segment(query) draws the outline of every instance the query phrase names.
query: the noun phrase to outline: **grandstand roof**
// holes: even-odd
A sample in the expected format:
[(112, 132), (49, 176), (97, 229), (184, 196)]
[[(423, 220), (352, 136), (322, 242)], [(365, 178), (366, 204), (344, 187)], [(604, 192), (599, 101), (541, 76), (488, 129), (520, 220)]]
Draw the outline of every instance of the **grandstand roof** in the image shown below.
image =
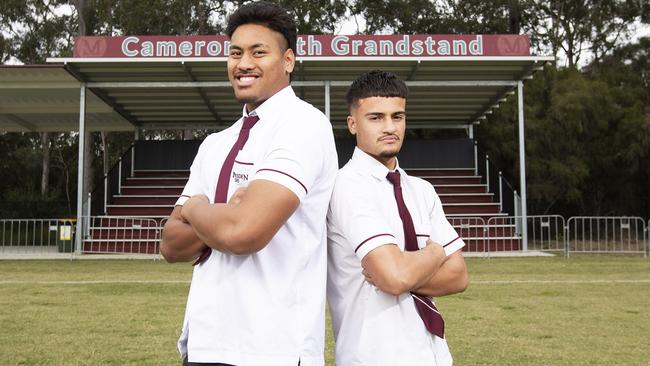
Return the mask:
[[(75, 57), (48, 59), (49, 65), (0, 66), (0, 131), (56, 131), (77, 130), (79, 123), (79, 90), (83, 82), (90, 89), (87, 98), (86, 127), (90, 130), (174, 129), (226, 127), (241, 116), (241, 106), (235, 99), (227, 77), (225, 55), (214, 57), (86, 57), (75, 48)], [(518, 81), (529, 78), (546, 63), (554, 61), (552, 57), (523, 55), (474, 55), (416, 56), (412, 51), (405, 56), (335, 55), (331, 53), (322, 56), (306, 55), (298, 58), (292, 81), (296, 94), (328, 114), (334, 128), (344, 128), (347, 114), (344, 95), (350, 83), (362, 72), (377, 69), (394, 72), (406, 81), (410, 91), (407, 106), (409, 128), (436, 128), (468, 126), (481, 120), (516, 90)], [(121, 47), (123, 52), (133, 52), (135, 41)]]

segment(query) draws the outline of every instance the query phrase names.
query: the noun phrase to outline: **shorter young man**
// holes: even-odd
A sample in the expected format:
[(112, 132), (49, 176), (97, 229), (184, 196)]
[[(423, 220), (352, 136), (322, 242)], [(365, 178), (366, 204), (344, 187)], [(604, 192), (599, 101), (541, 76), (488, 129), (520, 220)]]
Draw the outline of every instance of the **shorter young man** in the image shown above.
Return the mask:
[(336, 341), (336, 362), (338, 366), (361, 365), (374, 366), (387, 365), (452, 365), (452, 360), (444, 335), (444, 322), (430, 297), (462, 292), (467, 287), (467, 273), (461, 249), (465, 244), (445, 218), (441, 202), (431, 184), (421, 179), (409, 176), (400, 168), (396, 157), (403, 142), (406, 124), (406, 99), (408, 91), (405, 83), (390, 73), (374, 71), (361, 75), (351, 86), (346, 96), (350, 115), (347, 120), (349, 131), (356, 136), (357, 145), (351, 160), (339, 171), (328, 213), (328, 296)]

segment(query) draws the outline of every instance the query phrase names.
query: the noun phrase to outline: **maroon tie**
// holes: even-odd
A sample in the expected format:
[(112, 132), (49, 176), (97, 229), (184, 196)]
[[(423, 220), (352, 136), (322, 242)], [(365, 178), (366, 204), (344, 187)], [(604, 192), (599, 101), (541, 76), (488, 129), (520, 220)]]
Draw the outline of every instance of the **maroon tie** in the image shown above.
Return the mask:
[[(237, 155), (247, 142), (249, 135), (251, 129), (260, 118), (256, 116), (251, 116), (245, 117), (238, 138), (225, 159), (220, 171), (217, 183), (214, 199), (214, 203), (226, 203), (229, 186), (231, 172)], [(208, 259), (212, 251), (210, 247), (206, 247), (194, 264), (195, 265), (199, 264)]]
[[(415, 251), (419, 250), (416, 234), (411, 216), (405, 204), (402, 193), (399, 171), (388, 173), (387, 178), (393, 186), (394, 193), (398, 208), (399, 215), (402, 221), (405, 240), (405, 251)], [(426, 296), (421, 295), (411, 292), (415, 306), (428, 331), (441, 338), (444, 338), (444, 322), (441, 315), (438, 311), (430, 298)]]

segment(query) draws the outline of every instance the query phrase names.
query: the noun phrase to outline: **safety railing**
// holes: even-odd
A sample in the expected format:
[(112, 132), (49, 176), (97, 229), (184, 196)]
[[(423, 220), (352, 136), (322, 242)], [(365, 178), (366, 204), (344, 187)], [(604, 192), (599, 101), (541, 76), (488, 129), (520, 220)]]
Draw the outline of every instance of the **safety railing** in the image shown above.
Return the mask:
[(639, 217), (612, 217), (590, 216), (580, 216), (578, 217), (571, 217), (567, 222), (567, 255), (574, 253), (619, 253), (642, 254), (647, 257), (647, 228), (644, 220)]
[(134, 159), (134, 145), (132, 144), (121, 156), (118, 160), (103, 178), (96, 183), (95, 188), (92, 193), (91, 204), (91, 212), (93, 215), (106, 214), (107, 205), (111, 204), (114, 195), (121, 194), (122, 186), (126, 181), (127, 177), (133, 177)]
[(34, 255), (62, 253), (74, 253), (75, 224), (75, 220), (69, 219), (0, 219), (0, 256), (23, 255)]
[(495, 216), (497, 217), (492, 217), (487, 220), (486, 229), (489, 251), (494, 252), (507, 252), (518, 251), (522, 249), (521, 231), (518, 225), (521, 221), (521, 216)]
[(563, 254), (566, 252), (566, 225), (564, 217), (557, 215), (534, 215), (526, 217), (528, 238), (528, 249), (551, 252), (555, 252)]
[(480, 175), (483, 183), (487, 185), (487, 191), (493, 193), (495, 201), (499, 203), (499, 208), (500, 212), (505, 212), (512, 215), (517, 215), (516, 197), (517, 193), (513, 186), (504, 178), (502, 173), (497, 167), (489, 158), (488, 154), (483, 151), (476, 140), (474, 142), (474, 154), (475, 174)]
[(463, 250), (464, 252), (473, 253), (482, 253), (486, 256), (489, 256), (489, 248), (487, 245), (487, 239), (485, 229), (485, 220), (480, 217), (453, 217), (448, 219), (449, 223), (454, 227), (458, 234), (463, 240), (467, 246)]
[(159, 220), (149, 218), (106, 216), (91, 216), (86, 219), (89, 225), (89, 233), (84, 237), (82, 251), (84, 253), (139, 254), (159, 254), (159, 247), (161, 231), (159, 224)]

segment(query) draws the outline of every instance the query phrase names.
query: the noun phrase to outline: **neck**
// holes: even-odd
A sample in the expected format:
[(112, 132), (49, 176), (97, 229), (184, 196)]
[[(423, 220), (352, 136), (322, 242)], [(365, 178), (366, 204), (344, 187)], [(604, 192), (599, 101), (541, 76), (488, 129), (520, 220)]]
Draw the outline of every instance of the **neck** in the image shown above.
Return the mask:
[(388, 157), (374, 156), (373, 154), (373, 158), (374, 158), (388, 168), (389, 170), (393, 171), (396, 167), (397, 160), (394, 156), (392, 157)]

